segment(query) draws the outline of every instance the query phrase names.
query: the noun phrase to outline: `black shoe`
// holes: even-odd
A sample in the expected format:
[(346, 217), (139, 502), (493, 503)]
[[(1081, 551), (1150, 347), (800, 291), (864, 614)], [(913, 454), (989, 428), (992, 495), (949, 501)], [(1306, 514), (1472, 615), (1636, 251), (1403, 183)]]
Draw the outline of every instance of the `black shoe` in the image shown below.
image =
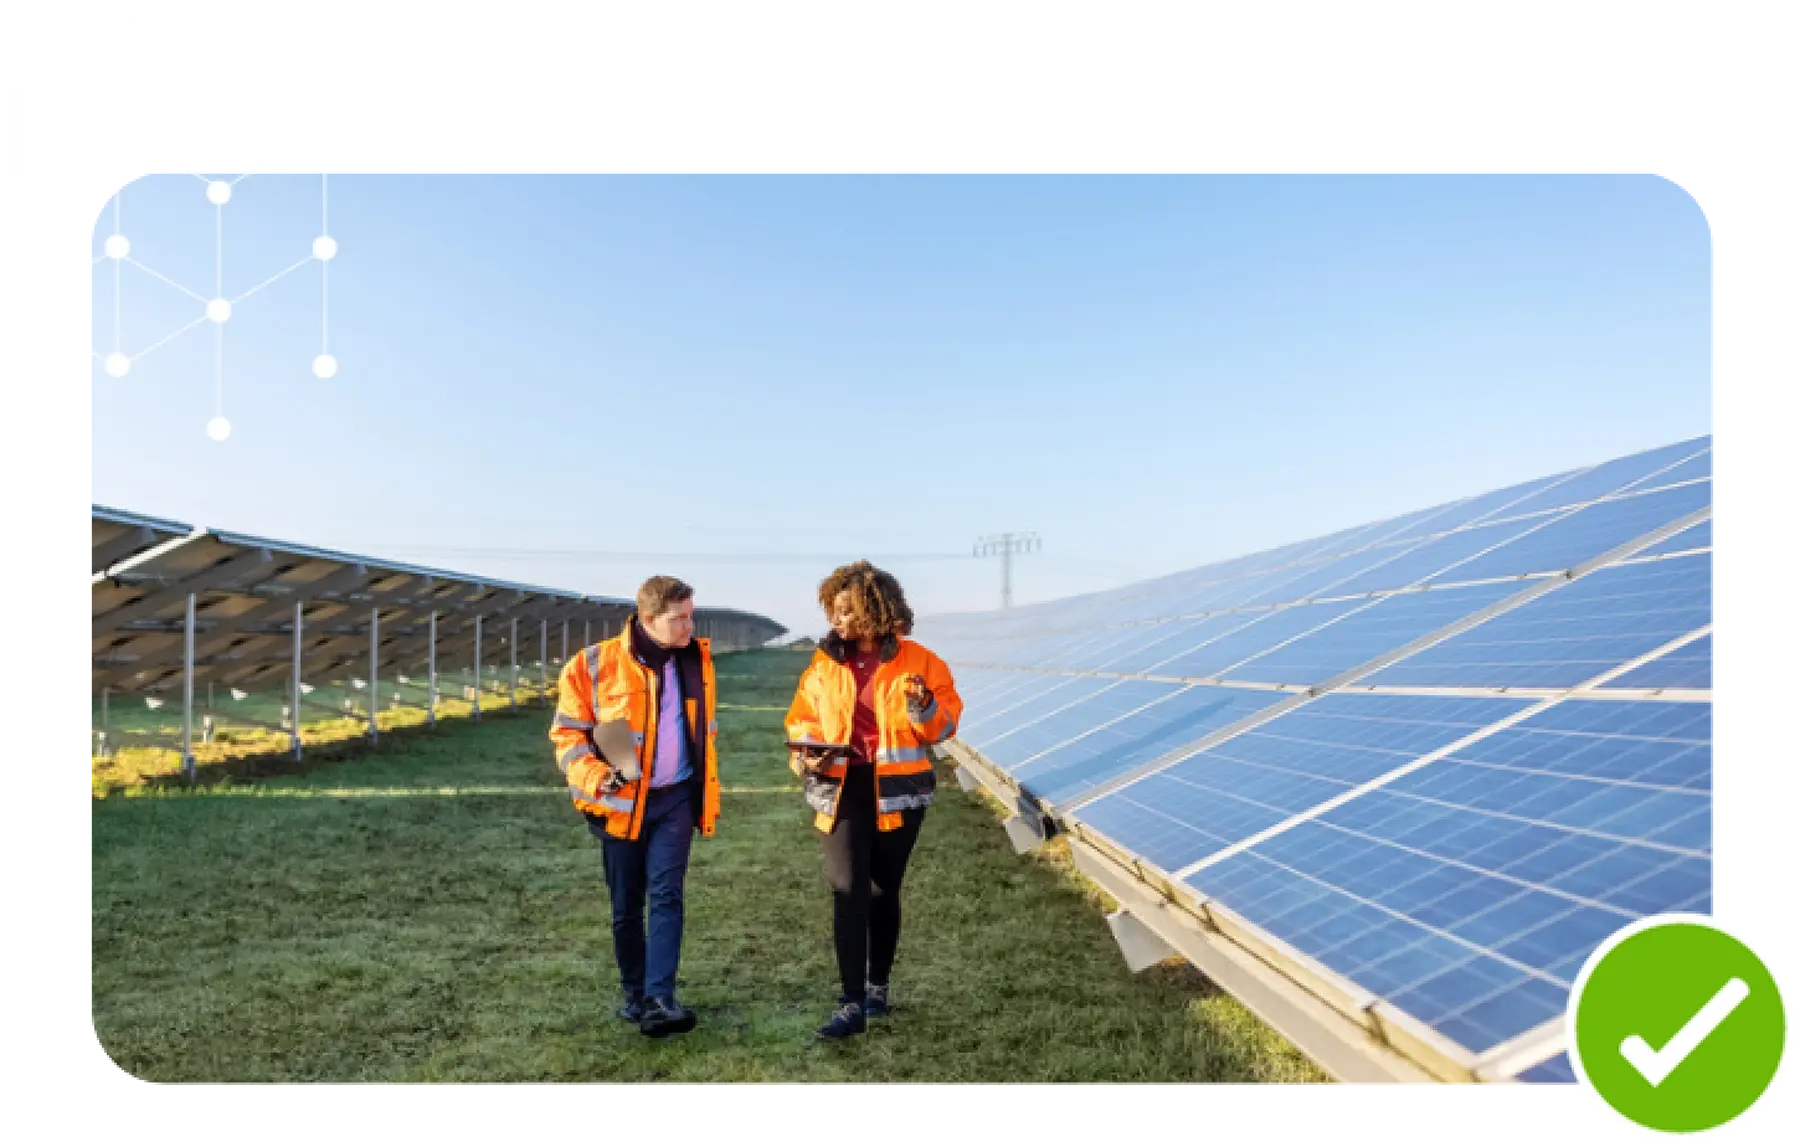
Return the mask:
[(634, 1025), (641, 1023), (644, 1013), (644, 1002), (640, 996), (626, 995), (616, 1014), (622, 1019)]
[(639, 1030), (646, 1036), (658, 1038), (689, 1032), (698, 1024), (695, 1013), (681, 1005), (672, 996), (648, 998), (644, 1003)]
[(889, 986), (885, 984), (879, 985), (871, 984), (866, 987), (865, 1015), (868, 1020), (885, 1019), (890, 1015), (891, 1008), (889, 996)]
[(830, 1019), (815, 1032), (819, 1038), (828, 1040), (841, 1039), (864, 1033), (866, 1029), (865, 1011), (862, 1005), (853, 1002), (841, 1003)]

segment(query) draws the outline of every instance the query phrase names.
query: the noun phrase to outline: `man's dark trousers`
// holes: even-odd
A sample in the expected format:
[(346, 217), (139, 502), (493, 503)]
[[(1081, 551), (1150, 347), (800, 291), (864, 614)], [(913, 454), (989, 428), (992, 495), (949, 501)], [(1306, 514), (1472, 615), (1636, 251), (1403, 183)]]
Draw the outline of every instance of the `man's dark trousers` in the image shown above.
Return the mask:
[[(605, 833), (599, 817), (589, 817), (590, 831), (601, 840), (605, 877), (610, 891), (614, 947), (624, 993), (632, 998), (673, 997), (682, 941), (685, 878), (695, 825), (695, 779), (650, 791), (638, 841), (613, 838)], [(647, 944), (645, 924), (646, 901), (649, 913)]]

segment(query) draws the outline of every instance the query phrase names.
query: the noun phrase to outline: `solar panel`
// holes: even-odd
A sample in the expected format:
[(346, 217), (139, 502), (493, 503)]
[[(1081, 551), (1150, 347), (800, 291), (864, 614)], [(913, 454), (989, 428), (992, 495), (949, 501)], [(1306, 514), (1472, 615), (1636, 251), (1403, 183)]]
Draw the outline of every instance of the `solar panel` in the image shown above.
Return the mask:
[(1572, 687), (1709, 625), (1711, 613), (1710, 552), (1604, 568), (1438, 644), (1368, 678), (1368, 684), (1403, 686)]
[(1113, 591), (1007, 611), (922, 619), (918, 634), (972, 681), (954, 752), (972, 768), (1001, 779), (1023, 819), (1042, 817), (1071, 835), (1082, 870), (1156, 889), (1145, 904), (1180, 904), (1198, 931), (1146, 907), (1153, 929), (1205, 967), (1236, 982), (1213, 948), (1224, 938), (1284, 973), (1274, 990), (1323, 1001), (1345, 1029), (1289, 1012), (1290, 1035), (1342, 1075), (1366, 1077), (1345, 1055), (1349, 1030), (1380, 1078), (1570, 1079), (1562, 1014), (1579, 965), (1607, 934), (1646, 914), (1711, 908), (1711, 441), (1704, 437)]
[[(223, 686), (233, 696), (259, 687), (287, 691), (293, 712), (321, 702), (304, 700), (305, 682), (366, 669), (371, 687), (383, 675), (498, 664), (516, 676), (518, 668), (573, 654), (581, 642), (614, 634), (634, 607), (632, 601), (512, 583), (177, 523), (95, 506), (92, 599), (92, 686), (95, 694), (183, 691), (183, 757), (193, 732), (193, 686)], [(703, 608), (695, 612), (696, 632), (722, 649), (758, 645), (784, 631), (773, 620), (733, 609)], [(371, 730), (378, 698), (370, 696)]]
[(1014, 765), (1011, 775), (1050, 801), (1071, 801), (1138, 765), (1142, 765), (1281, 701), (1277, 695), (1206, 686), (1168, 686), (1139, 707), (1121, 712), (1111, 721), (1083, 726), (1065, 722), (1063, 739)]

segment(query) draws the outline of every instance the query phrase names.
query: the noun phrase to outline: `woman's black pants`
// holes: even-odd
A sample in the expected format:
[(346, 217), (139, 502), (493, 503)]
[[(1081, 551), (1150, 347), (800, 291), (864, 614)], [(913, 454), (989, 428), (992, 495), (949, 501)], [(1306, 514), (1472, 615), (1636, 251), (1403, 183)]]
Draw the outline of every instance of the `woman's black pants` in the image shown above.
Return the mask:
[(900, 890), (907, 864), (924, 818), (924, 808), (905, 810), (901, 827), (883, 832), (878, 829), (873, 765), (851, 764), (839, 800), (839, 813), (831, 834), (820, 833), (827, 879), (832, 889), (834, 942), (845, 1002), (864, 1002), (866, 983), (888, 984), (898, 943), (901, 921)]

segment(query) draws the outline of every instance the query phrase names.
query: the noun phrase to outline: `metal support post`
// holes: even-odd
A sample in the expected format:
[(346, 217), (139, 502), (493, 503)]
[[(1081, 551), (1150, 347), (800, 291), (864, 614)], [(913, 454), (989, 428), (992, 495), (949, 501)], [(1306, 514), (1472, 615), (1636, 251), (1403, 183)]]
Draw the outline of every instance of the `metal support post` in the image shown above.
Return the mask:
[(561, 651), (560, 660), (562, 664), (566, 665), (570, 657), (569, 650), (569, 623), (566, 619), (562, 622), (561, 631)]
[(430, 614), (428, 640), (428, 695), (427, 722), (428, 728), (435, 728), (435, 712), (438, 696), (436, 661), (437, 629), (437, 611), (433, 610)]
[(544, 705), (549, 706), (548, 623), (546, 619), (541, 621), (540, 632), (540, 679), (541, 699)]
[(377, 717), (379, 706), (378, 672), (379, 668), (378, 646), (379, 638), (379, 607), (371, 609), (370, 619), (369, 702), (369, 727), (368, 734), (371, 742), (378, 742), (379, 732)]
[(195, 762), (192, 752), (196, 594), (187, 594), (184, 637), (184, 660), (182, 770), (186, 781), (191, 784), (195, 779)]
[(591, 621), (584, 619), (583, 628), (583, 647), (584, 649), (593, 644), (591, 633)]
[(291, 692), (290, 702), (292, 715), (292, 750), (296, 761), (302, 760), (301, 713), (301, 699), (302, 655), (304, 602), (297, 601), (295, 605), (292, 638), (292, 672), (290, 684)]
[(508, 646), (509, 654), (509, 709), (516, 713), (517, 709), (518, 661), (517, 657), (518, 635), (518, 618), (511, 618)]
[(475, 618), (474, 649), (474, 687), (472, 697), (473, 701), (472, 718), (479, 723), (481, 712), (480, 706), (481, 686), (481, 654), (482, 620), (481, 615), (477, 614)]

